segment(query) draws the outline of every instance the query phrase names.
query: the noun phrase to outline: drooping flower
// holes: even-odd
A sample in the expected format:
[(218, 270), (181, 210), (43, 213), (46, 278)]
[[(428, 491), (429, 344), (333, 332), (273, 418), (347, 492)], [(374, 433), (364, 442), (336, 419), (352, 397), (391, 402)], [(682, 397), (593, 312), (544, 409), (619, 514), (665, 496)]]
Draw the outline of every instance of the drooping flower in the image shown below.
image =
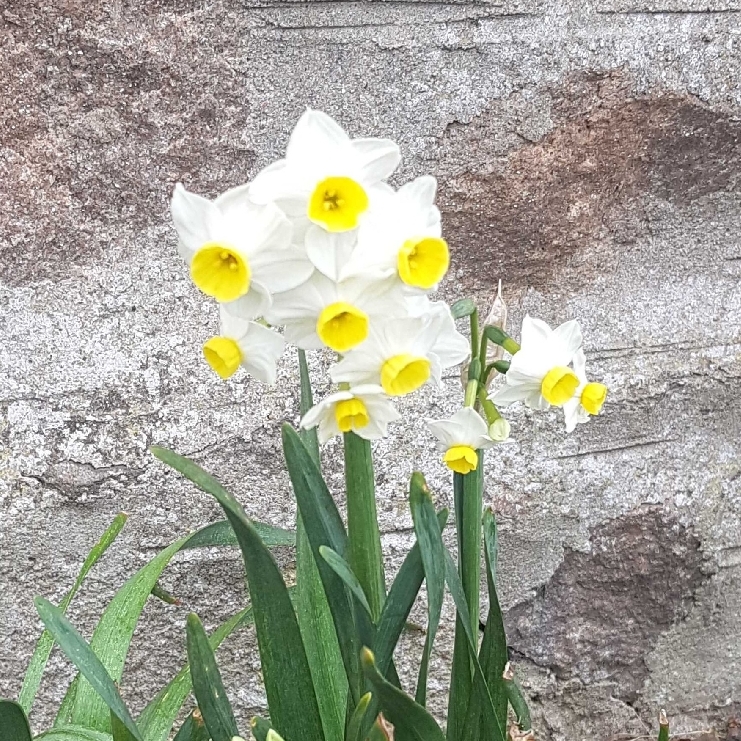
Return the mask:
[(607, 387), (602, 383), (588, 382), (586, 374), (586, 358), (584, 352), (580, 349), (575, 355), (573, 363), (574, 370), (579, 380), (579, 385), (571, 399), (565, 403), (563, 407), (567, 432), (572, 432), (578, 424), (587, 422), (590, 416), (599, 414), (601, 410), (607, 395)]
[(292, 132), (284, 158), (268, 166), (257, 175), (251, 186), (251, 196), (260, 203), (275, 202), (289, 217), (302, 221), (308, 220), (331, 232), (344, 232), (356, 228), (372, 201), (388, 188), (382, 182), (394, 171), (400, 160), (399, 148), (392, 140), (371, 138), (351, 140), (347, 133), (328, 115), (320, 111), (307, 109)]
[(376, 271), (382, 277), (397, 276), (407, 286), (425, 291), (433, 289), (445, 275), (449, 266), (449, 252), (447, 244), (441, 237), (440, 213), (434, 204), (436, 181), (432, 176), (423, 176), (378, 199), (377, 206), (370, 211), (359, 228), (357, 246), (346, 269), (349, 274), (365, 274)]
[(335, 282), (316, 270), (311, 278), (291, 291), (276, 295), (268, 317), (271, 323), (285, 325), (286, 340), (305, 350), (316, 349), (325, 346), (343, 354), (366, 341), (372, 326), (379, 317), (388, 317), (396, 315), (403, 310), (403, 298), (390, 282), (369, 281), (358, 278)]
[(301, 421), (301, 428), (308, 429), (318, 426), (318, 438), (321, 444), (338, 434), (352, 431), (364, 439), (372, 440), (386, 436), (388, 424), (399, 419), (400, 415), (380, 386), (367, 384), (334, 393), (327, 397), (307, 412)]
[(574, 320), (565, 323), (553, 330), (544, 322), (526, 315), (522, 323), (521, 348), (513, 357), (505, 377), (506, 384), (490, 397), (495, 404), (503, 406), (522, 400), (528, 407), (543, 411), (551, 406), (562, 406), (573, 397), (579, 385), (579, 379), (570, 365), (582, 343), (582, 335), (578, 322)]
[(333, 381), (352, 384), (371, 383), (380, 384), (389, 396), (402, 396), (415, 391), (431, 379), (440, 385), (443, 369), (457, 365), (467, 357), (469, 349), (467, 340), (458, 333), (448, 309), (447, 320), (438, 309), (424, 316), (411, 316), (380, 321), (372, 327), (368, 340), (356, 350), (349, 353), (329, 371)]
[(313, 268), (301, 250), (291, 245), (292, 226), (277, 207), (271, 204), (259, 206), (250, 200), (247, 185), (232, 189), (211, 201), (188, 191), (179, 183), (175, 188), (171, 204), (173, 220), (179, 236), (179, 252), (189, 265), (191, 277), (198, 288), (221, 303), (239, 301), (239, 315), (259, 316), (269, 307), (272, 293), (291, 289), (307, 279)]
[(234, 315), (223, 304), (220, 309), (220, 334), (209, 339), (203, 346), (203, 354), (210, 367), (223, 379), (231, 377), (240, 366), (257, 379), (268, 384), (274, 384), (276, 377), (276, 364), (285, 347), (285, 340), (281, 335), (260, 324)]
[(461, 474), (466, 474), (475, 469), (479, 460), (478, 451), (492, 447), (496, 443), (488, 436), (486, 423), (478, 413), (470, 407), (463, 407), (450, 418), (445, 420), (437, 420), (427, 419), (426, 424), (438, 441), (438, 446), (443, 455), (443, 460), (450, 469)]

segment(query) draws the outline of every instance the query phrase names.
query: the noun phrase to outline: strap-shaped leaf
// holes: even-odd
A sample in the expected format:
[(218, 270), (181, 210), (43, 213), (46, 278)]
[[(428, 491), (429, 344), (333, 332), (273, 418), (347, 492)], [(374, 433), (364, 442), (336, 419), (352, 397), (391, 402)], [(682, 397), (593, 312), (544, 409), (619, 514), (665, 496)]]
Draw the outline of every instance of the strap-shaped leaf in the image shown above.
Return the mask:
[(366, 596), (360, 583), (347, 562), (328, 546), (321, 546), (318, 551), (323, 559), (342, 580), (367, 614), (371, 618), (371, 609), (368, 603)]
[(372, 652), (365, 647), (361, 659), (364, 672), (366, 678), (373, 688), (375, 696), (384, 714), (395, 727), (395, 741), (445, 741), (445, 737), (442, 731), (434, 719), (423, 707), (419, 705), (410, 697), (383, 678), (376, 667)]
[[(26, 713), (30, 713), (37, 692), (54, 642), (50, 633), (45, 630), (40, 637), (28, 666), (19, 696), (19, 703)], [(118, 536), (126, 522), (128, 516), (124, 513), (119, 513), (98, 541), (89, 552), (73, 585), (61, 601), (59, 605), (60, 610), (64, 613), (84, 581), (90, 571)]]
[(332, 615), (354, 706), (363, 694), (361, 673), (359, 662), (360, 641), (356, 618), (363, 618), (362, 612), (354, 610), (353, 602), (343, 582), (318, 553), (321, 546), (327, 546), (344, 559), (347, 553), (347, 537), (339, 512), (316, 463), (294, 429), (288, 425), (284, 425), (282, 431), (284, 453), (289, 474), (305, 530), (308, 537)]
[[(388, 675), (389, 668), (394, 651), (420, 589), (424, 576), (419, 544), (415, 543), (403, 562), (389, 592), (378, 624), (374, 646), (376, 666), (383, 675)], [(447, 509), (442, 509), (437, 516), (438, 525), (441, 533), (446, 525), (449, 513)]]
[(487, 620), (480, 651), (480, 663), (490, 691), (495, 711), (501, 726), (506, 728), (508, 703), (504, 683), (502, 676), (508, 659), (507, 643), (501, 608), (499, 603), (496, 587), (497, 549), (497, 528), (494, 514), (489, 507), (485, 512), (483, 520), (484, 540), (484, 549), (489, 605)]
[(71, 725), (71, 716), (77, 691), (80, 681), (80, 673), (75, 675), (68, 688), (57, 711), (53, 725), (54, 728)]
[(186, 629), (188, 658), (192, 677), (194, 693), (204, 722), (212, 741), (229, 741), (239, 734), (234, 714), (225, 690), (212, 648), (201, 622), (195, 614), (191, 613), (187, 619)]
[(410, 485), (410, 504), (414, 526), (423, 566), (427, 586), (428, 618), (427, 634), (418, 676), (417, 688), (415, 698), (416, 702), (424, 707), (426, 702), (427, 679), (430, 655), (438, 628), (442, 609), (445, 585), (445, 552), (433, 503), (424, 478), (421, 473), (413, 473)]
[(26, 715), (20, 704), (9, 700), (0, 699), (0, 729), (3, 733), (2, 737), (3, 741), (31, 741), (31, 733)]
[[(239, 504), (217, 481), (217, 486), (209, 486), (209, 492), (220, 504), (233, 528), (243, 555), (254, 615), (266, 692), (273, 722), (287, 741), (323, 741), (324, 736), (306, 654), (289, 594), (278, 566)], [(180, 470), (190, 462), (174, 453), (158, 449), (156, 455)]]
[(112, 741), (112, 735), (78, 726), (65, 725), (53, 728), (35, 737), (34, 741)]
[(362, 696), (360, 700), (357, 704), (348, 722), (345, 737), (346, 741), (363, 741), (363, 729), (368, 709), (372, 699), (372, 694), (369, 692)]
[[(466, 637), (470, 660), (473, 667), (473, 682), (469, 702), (476, 703), (480, 706), (474, 712), (474, 717), (482, 717), (484, 726), (486, 730), (485, 741), (505, 741), (506, 737), (504, 729), (500, 724), (493, 707), (492, 699), (479, 662), (476, 647), (476, 637), (467, 620), (459, 620), (458, 623), (461, 627)], [(454, 561), (446, 548), (445, 553), (446, 581), (450, 592), (455, 604), (458, 615), (469, 615), (468, 608), (460, 579)], [(472, 724), (473, 728), (469, 728), (470, 736), (463, 735), (459, 738), (464, 739), (475, 738), (479, 728), (478, 724)]]
[(116, 715), (111, 710), (111, 719), (112, 741), (135, 741), (135, 737)]
[[(166, 741), (178, 714), (192, 687), (192, 683), (189, 666), (186, 665), (155, 697), (145, 708), (137, 720), (137, 724), (146, 741)], [(228, 620), (216, 629), (209, 638), (209, 643), (214, 652), (219, 646), (223, 640), (237, 630), (246, 625), (252, 624), (254, 620), (251, 607), (247, 607)]]
[[(227, 520), (223, 520), (204, 527), (192, 536), (182, 550), (202, 547), (225, 546), (237, 546), (238, 542), (231, 526)], [(267, 547), (295, 546), (295, 534), (291, 531), (263, 523), (252, 521), (253, 525)]]
[[(344, 741), (345, 719), (348, 691), (348, 684), (332, 615), (311, 546), (298, 510), (296, 525), (296, 596), (294, 604), (312, 676), (325, 734), (327, 741)], [(302, 417), (314, 404), (308, 365), (305, 351), (298, 349), (300, 377), (300, 409)], [(315, 463), (321, 468), (319, 447), (316, 428), (300, 429), (300, 436)]]
[(136, 741), (144, 741), (134, 721), (120, 696), (113, 680), (98, 657), (84, 639), (59, 609), (43, 598), (37, 597), (35, 603), (38, 614), (64, 653), (74, 664), (93, 689), (107, 706), (121, 721)]

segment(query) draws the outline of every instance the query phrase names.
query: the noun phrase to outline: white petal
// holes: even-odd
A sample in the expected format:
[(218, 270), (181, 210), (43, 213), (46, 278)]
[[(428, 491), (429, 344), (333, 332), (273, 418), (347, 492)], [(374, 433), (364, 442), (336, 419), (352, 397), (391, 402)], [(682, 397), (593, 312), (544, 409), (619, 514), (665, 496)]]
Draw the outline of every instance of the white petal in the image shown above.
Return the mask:
[(419, 208), (428, 208), (434, 204), (437, 186), (437, 180), (432, 176), (421, 176), (401, 187), (398, 192), (405, 200)]
[(285, 160), (279, 160), (269, 165), (257, 174), (250, 186), (250, 198), (257, 203), (265, 204), (275, 201), (284, 212), (293, 218), (305, 214), (308, 195), (306, 184), (298, 181)]
[(572, 360), (582, 344), (582, 333), (579, 323), (575, 320), (571, 320), (561, 325), (554, 330), (548, 342), (548, 350), (554, 360), (553, 365), (568, 365)]
[(331, 280), (339, 281), (352, 256), (356, 241), (355, 232), (333, 233), (327, 232), (320, 227), (312, 226), (307, 232), (305, 242), (306, 254), (313, 265)]
[(374, 183), (387, 179), (394, 172), (400, 161), (401, 157), (398, 145), (390, 139), (366, 138), (353, 140), (350, 145), (362, 173), (363, 182)]
[(228, 312), (242, 318), (251, 319), (266, 315), (270, 309), (271, 303), (271, 298), (269, 293), (266, 288), (256, 281), (252, 279), (248, 293), (233, 301), (223, 304)]
[(550, 408), (550, 403), (543, 397), (539, 388), (530, 391), (525, 399), (525, 404), (530, 408), (537, 411), (544, 411)]
[(489, 398), (496, 406), (506, 406), (518, 402), (523, 401), (528, 397), (532, 390), (526, 386), (514, 386), (506, 385), (493, 393)]
[(325, 154), (345, 145), (349, 142), (349, 137), (339, 124), (324, 112), (311, 109), (307, 109), (299, 120), (290, 137), (285, 158), (291, 161), (295, 160), (301, 162), (307, 159), (313, 161)]
[(179, 252), (189, 263), (195, 253), (205, 242), (209, 241), (209, 228), (217, 212), (212, 202), (207, 199), (186, 190), (182, 184), (178, 183), (175, 187), (171, 203), (171, 212), (173, 220), (179, 239)]
[(241, 206), (245, 201), (249, 201), (250, 184), (245, 184), (229, 189), (215, 199), (214, 205), (221, 209), (227, 209), (236, 206)]
[(533, 348), (537, 348), (546, 342), (552, 331), (546, 323), (539, 319), (527, 315), (523, 318), (521, 333), (521, 339), (520, 343), (523, 348), (528, 349), (532, 346)]
[(291, 246), (286, 249), (265, 251), (255, 256), (251, 263), (254, 277), (267, 287), (271, 293), (281, 293), (294, 289), (309, 280), (314, 271), (314, 267), (301, 247)]
[(249, 327), (247, 332), (240, 340), (238, 344), (243, 354), (243, 365), (250, 374), (263, 382), (271, 385), (275, 383), (276, 373), (276, 364), (285, 347), (285, 340), (281, 335), (259, 324), (252, 322)]

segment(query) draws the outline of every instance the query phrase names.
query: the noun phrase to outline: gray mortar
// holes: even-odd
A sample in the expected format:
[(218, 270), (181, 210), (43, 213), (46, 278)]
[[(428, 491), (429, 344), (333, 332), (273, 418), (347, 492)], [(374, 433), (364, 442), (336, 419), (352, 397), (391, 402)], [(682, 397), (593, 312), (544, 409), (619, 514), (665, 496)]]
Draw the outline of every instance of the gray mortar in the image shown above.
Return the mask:
[[(34, 594), (60, 599), (92, 544), (119, 509), (131, 513), (125, 532), (91, 577), (69, 614), (87, 636), (113, 589), (175, 537), (219, 517), (216, 505), (152, 459), (146, 448), (156, 442), (193, 456), (234, 490), (251, 516), (290, 527), (295, 512), (281, 463), (279, 425), (297, 419), (296, 363), (286, 355), (272, 390), (244, 378), (219, 383), (199, 359), (201, 344), (217, 323), (215, 308), (192, 288), (177, 257), (166, 201), (176, 180), (209, 196), (245, 180), (281, 153), (291, 127), (305, 105), (326, 109), (357, 135), (391, 135), (405, 155), (398, 181), (426, 172), (435, 173), (455, 265), (442, 291), (450, 299), (472, 294), (485, 304), (501, 276), (516, 328), (526, 310), (554, 323), (576, 316), (583, 322), (590, 371), (612, 389), (604, 415), (566, 437), (559, 415), (512, 411), (513, 441), (488, 454), (487, 498), (501, 521), (501, 595), (511, 629), (513, 655), (533, 701), (539, 739), (574, 740), (645, 734), (664, 705), (677, 732), (724, 726), (741, 707), (741, 424), (741, 226), (739, 174), (741, 3), (718, 0), (613, 0), (609, 2), (318, 2), (237, 0), (0, 0), (0, 337), (0, 695), (15, 696), (40, 627), (31, 604)], [(122, 682), (125, 699), (138, 711), (183, 661), (184, 618), (195, 609), (210, 628), (244, 603), (242, 576), (237, 553), (192, 553), (179, 557), (162, 581), (185, 602), (180, 608), (149, 601)], [(461, 388), (453, 373), (442, 390), (405, 402), (403, 420), (377, 448), (380, 514), (391, 573), (411, 543), (404, 487), (414, 464), (426, 472), (439, 504), (452, 504), (449, 481), (419, 418), (453, 411)], [(253, 635), (248, 630), (220, 650), (220, 661), (242, 726), (264, 706)], [(31, 721), (38, 730), (47, 727), (73, 671), (56, 652)], [(429, 696), (442, 719), (452, 614), (447, 607)], [(595, 606), (640, 614), (636, 627), (618, 631), (628, 657), (617, 652)], [(422, 638), (409, 634), (397, 659), (408, 687)], [(324, 453), (330, 484), (340, 492), (339, 447), (330, 443)], [(327, 390), (321, 357), (311, 360), (319, 395)], [(618, 557), (604, 560), (594, 548), (619, 542)], [(645, 533), (654, 533), (665, 552), (654, 558)], [(592, 628), (597, 645), (584, 644), (584, 626)], [(595, 600), (580, 611), (575, 593)]]

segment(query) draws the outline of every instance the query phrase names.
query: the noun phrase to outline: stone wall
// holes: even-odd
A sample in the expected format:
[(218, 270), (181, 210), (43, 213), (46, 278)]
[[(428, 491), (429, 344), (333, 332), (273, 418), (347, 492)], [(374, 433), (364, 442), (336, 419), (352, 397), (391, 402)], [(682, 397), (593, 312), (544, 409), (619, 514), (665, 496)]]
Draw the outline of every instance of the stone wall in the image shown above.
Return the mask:
[[(454, 251), (454, 265), (442, 292), (449, 299), (470, 295), (486, 303), (502, 277), (515, 329), (526, 310), (554, 323), (576, 316), (583, 321), (589, 365), (612, 389), (604, 415), (566, 437), (559, 416), (512, 412), (513, 441), (490, 453), (486, 496), (501, 521), (501, 590), (514, 657), (533, 702), (539, 739), (632, 738), (654, 731), (657, 709), (665, 706), (677, 730), (722, 729), (741, 709), (741, 206), (739, 187), (741, 156), (741, 4), (736, 0), (569, 0), (311, 2), (268, 0), (0, 0), (0, 511), (0, 695), (15, 696), (40, 627), (31, 600), (37, 593), (57, 601), (71, 583), (88, 549), (119, 509), (131, 514), (124, 533), (90, 578), (70, 615), (88, 636), (112, 589), (174, 538), (219, 516), (211, 501), (152, 459), (146, 447), (157, 442), (192, 456), (230, 485), (252, 516), (290, 527), (295, 516), (280, 453), (279, 424), (298, 420), (296, 363), (286, 355), (274, 389), (243, 378), (221, 383), (200, 360), (200, 345), (217, 324), (214, 307), (191, 286), (176, 254), (167, 201), (175, 181), (210, 196), (247, 179), (282, 152), (291, 127), (306, 104), (329, 111), (355, 135), (391, 135), (405, 154), (398, 181), (429, 171), (439, 179), (445, 231)], [(123, 695), (138, 710), (184, 660), (184, 616), (195, 609), (210, 628), (244, 603), (239, 555), (192, 551), (168, 571), (163, 584), (184, 601), (180, 608), (150, 600), (123, 677)], [(405, 483), (414, 466), (426, 471), (439, 504), (451, 504), (450, 484), (418, 417), (453, 411), (461, 386), (453, 373), (445, 390), (409, 402), (392, 438), (378, 445), (380, 510), (391, 571), (409, 547), (411, 521), (405, 502)], [(248, 630), (219, 653), (241, 723), (263, 706), (254, 638)], [(32, 722), (46, 727), (73, 671), (56, 652)], [(430, 696), (442, 717), (450, 609)], [(330, 444), (324, 452), (332, 486), (340, 490), (339, 447)], [(409, 634), (399, 664), (407, 670), (422, 640)], [(314, 357), (311, 368), (319, 379), (323, 359)]]

